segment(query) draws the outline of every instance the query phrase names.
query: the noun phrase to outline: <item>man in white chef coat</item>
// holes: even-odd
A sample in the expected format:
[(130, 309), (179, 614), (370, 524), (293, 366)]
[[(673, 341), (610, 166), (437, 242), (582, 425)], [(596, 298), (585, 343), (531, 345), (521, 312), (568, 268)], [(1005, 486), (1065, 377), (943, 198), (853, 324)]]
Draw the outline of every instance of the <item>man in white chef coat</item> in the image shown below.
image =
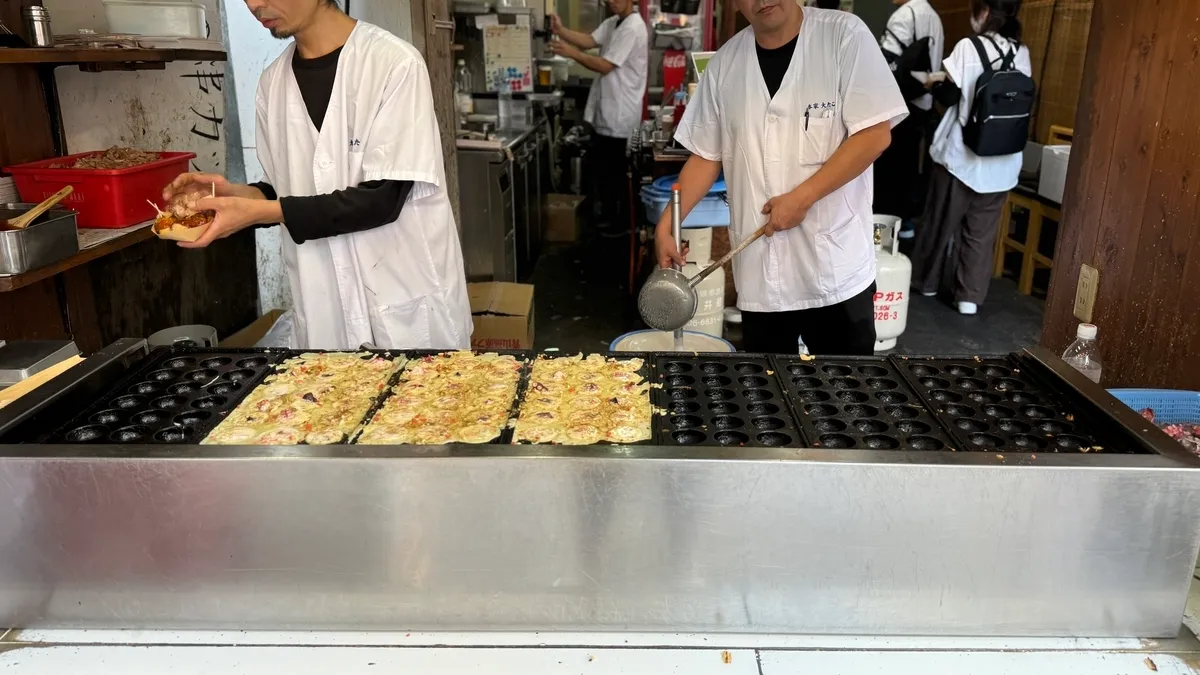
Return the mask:
[[(603, 215), (607, 221), (601, 224), (612, 234), (628, 233), (630, 223), (627, 149), (628, 141), (640, 129), (648, 68), (648, 30), (642, 18), (635, 10), (633, 0), (604, 0), (612, 14), (590, 34), (565, 28), (557, 16), (551, 15), (552, 32), (559, 38), (548, 45), (555, 54), (574, 60), (598, 75), (591, 87), (585, 109), (585, 120), (594, 128), (593, 159), (601, 197), (600, 203), (614, 206)], [(599, 54), (584, 53), (598, 47)]]
[[(679, 177), (684, 216), (704, 197), (723, 167), (731, 214), (730, 236), (735, 245), (765, 224), (770, 235), (752, 244), (734, 259), (734, 274), (743, 321), (744, 347), (747, 351), (795, 354), (801, 337), (812, 354), (873, 354), (875, 335), (873, 302), (876, 270), (873, 240), (871, 163), (889, 146), (891, 127), (906, 117), (907, 107), (873, 35), (858, 17), (846, 12), (801, 7), (793, 0), (736, 0), (739, 9), (751, 23), (713, 56), (676, 132), (676, 139), (693, 153)], [(668, 212), (657, 226), (656, 239), (659, 265), (684, 262), (673, 240)]]
[[(461, 250), (446, 186), (440, 138), (426, 66), (415, 47), (378, 27), (349, 18), (333, 0), (245, 0), (248, 8), (275, 38), (293, 38), (293, 43), (268, 67), (260, 79), (256, 100), (257, 152), (266, 180), (252, 185), (234, 185), (217, 175), (183, 174), (163, 192), (167, 200), (183, 197), (192, 208), (216, 211), (216, 218), (197, 243), (180, 245), (202, 247), (247, 227), (281, 223), (287, 230), (282, 251), (295, 304), (296, 348), (354, 349), (367, 342), (386, 348), (468, 348), (472, 327)], [(215, 182), (217, 198), (191, 198), (207, 192)]]

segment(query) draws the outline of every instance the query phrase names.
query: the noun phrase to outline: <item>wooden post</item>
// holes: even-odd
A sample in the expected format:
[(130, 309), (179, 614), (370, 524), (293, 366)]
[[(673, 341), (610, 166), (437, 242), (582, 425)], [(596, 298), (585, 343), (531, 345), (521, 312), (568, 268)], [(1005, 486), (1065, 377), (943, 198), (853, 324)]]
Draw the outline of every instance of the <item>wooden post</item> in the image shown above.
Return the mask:
[(426, 62), (433, 94), (435, 114), (439, 127), (442, 142), (447, 191), (459, 229), (463, 227), (460, 218), (456, 135), (456, 113), (454, 97), (454, 61), (452, 49), (454, 22), (449, 0), (411, 0), (411, 9), (413, 44), (420, 50)]
[(1200, 389), (1200, 325), (1196, 313), (1195, 289), (1200, 287), (1200, 167), (1200, 107), (1195, 104), (1200, 79), (1200, 4), (1194, 0), (1159, 0), (1152, 2), (1096, 0), (1065, 195), (1060, 237), (1045, 314), (1042, 343), (1055, 350), (1063, 349), (1075, 329), (1073, 307), (1081, 265), (1086, 263), (1102, 271), (1093, 323), (1099, 325), (1105, 386), (1141, 386)]

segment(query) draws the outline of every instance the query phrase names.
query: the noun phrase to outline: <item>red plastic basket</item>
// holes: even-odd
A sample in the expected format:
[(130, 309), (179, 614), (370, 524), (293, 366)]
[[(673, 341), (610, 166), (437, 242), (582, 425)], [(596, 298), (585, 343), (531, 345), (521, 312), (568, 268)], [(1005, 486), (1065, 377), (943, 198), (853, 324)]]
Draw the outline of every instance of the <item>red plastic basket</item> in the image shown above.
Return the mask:
[(13, 176), (16, 189), (24, 202), (38, 203), (70, 184), (75, 190), (62, 204), (78, 211), (78, 227), (117, 229), (154, 219), (156, 212), (148, 202), (161, 203), (162, 189), (181, 173), (188, 171), (189, 163), (196, 155), (190, 152), (160, 152), (158, 160), (142, 165), (116, 170), (51, 168), (55, 164), (73, 163), (77, 159), (101, 153), (87, 152), (59, 157), (4, 168)]

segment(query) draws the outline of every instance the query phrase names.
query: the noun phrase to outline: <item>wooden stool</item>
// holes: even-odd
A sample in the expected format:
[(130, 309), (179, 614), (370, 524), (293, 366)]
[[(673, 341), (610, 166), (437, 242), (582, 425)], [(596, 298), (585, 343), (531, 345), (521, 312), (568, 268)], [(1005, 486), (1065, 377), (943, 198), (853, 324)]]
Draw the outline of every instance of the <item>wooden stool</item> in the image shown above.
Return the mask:
[(1073, 145), (1074, 130), (1060, 125), (1052, 125), (1049, 129), (1046, 145)]
[[(1036, 194), (1036, 190), (1023, 186), (1019, 186), (1010, 192), (1002, 213), (995, 245), (994, 278), (999, 278), (1003, 276), (1006, 254), (1011, 250), (1022, 254), (1022, 262), (1018, 282), (1019, 293), (1029, 296), (1032, 292), (1034, 271), (1039, 266), (1052, 269), (1054, 259), (1039, 252), (1038, 248), (1044, 219), (1048, 219), (1061, 224), (1061, 206)], [(1017, 240), (1012, 235), (1011, 229), (1012, 211), (1015, 207), (1029, 211), (1029, 221), (1024, 241)]]

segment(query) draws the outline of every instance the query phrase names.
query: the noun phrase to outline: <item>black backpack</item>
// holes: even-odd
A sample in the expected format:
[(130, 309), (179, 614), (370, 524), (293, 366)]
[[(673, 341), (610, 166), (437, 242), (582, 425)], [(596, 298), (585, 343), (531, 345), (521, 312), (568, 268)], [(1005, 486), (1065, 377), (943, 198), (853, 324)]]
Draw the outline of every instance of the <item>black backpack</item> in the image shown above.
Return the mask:
[[(884, 30), (904, 49), (899, 55), (883, 49), (885, 58), (892, 68), (894, 76), (905, 101), (911, 101), (919, 98), (928, 93), (924, 85), (910, 75), (914, 72), (932, 72), (931, 53), (931, 37), (916, 39), (911, 45), (906, 45), (889, 29)], [(916, 12), (910, 7), (913, 16), (914, 28), (914, 37), (916, 30)]]
[(980, 38), (970, 38), (980, 56), (984, 71), (976, 83), (974, 102), (963, 135), (965, 145), (980, 157), (1003, 156), (1023, 152), (1029, 139), (1031, 119), (1036, 97), (1036, 84), (1031, 77), (1017, 70), (1014, 64), (1019, 46), (1006, 53), (990, 36), (986, 36), (1000, 54), (999, 66), (995, 69)]

